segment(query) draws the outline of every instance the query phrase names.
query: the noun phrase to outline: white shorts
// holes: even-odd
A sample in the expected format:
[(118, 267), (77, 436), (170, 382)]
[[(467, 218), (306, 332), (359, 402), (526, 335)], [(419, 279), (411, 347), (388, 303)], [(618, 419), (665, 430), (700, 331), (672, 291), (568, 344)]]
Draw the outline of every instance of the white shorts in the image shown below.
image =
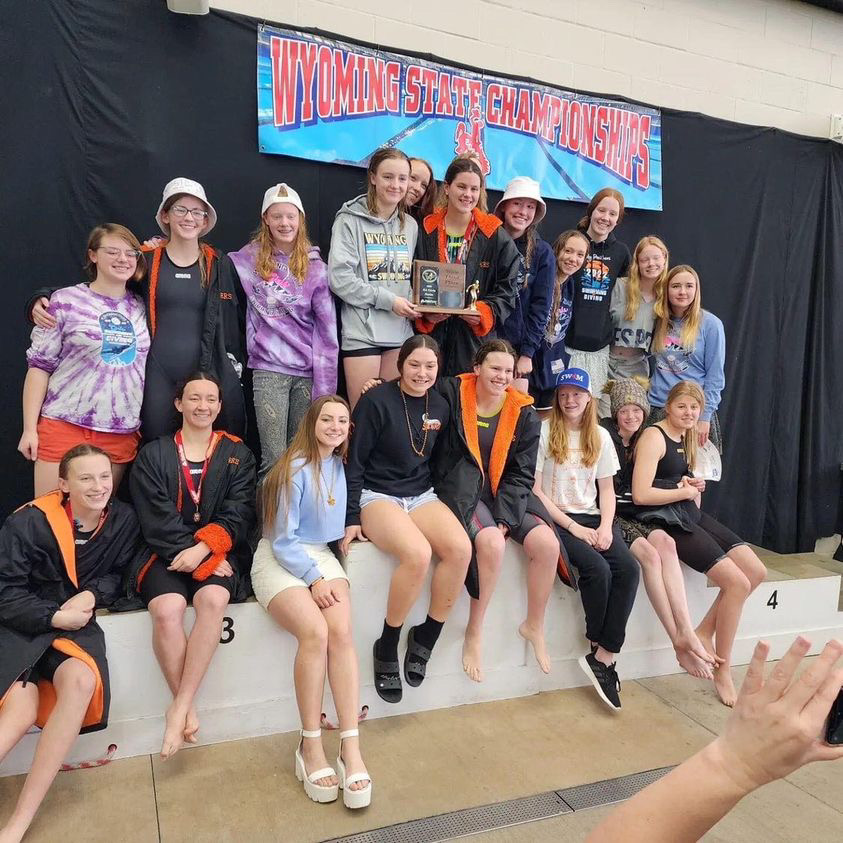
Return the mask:
[[(266, 609), (275, 596), (286, 589), (296, 587), (307, 588), (307, 584), (301, 579), (293, 575), (279, 563), (274, 554), (269, 540), (261, 539), (255, 552), (251, 570), (252, 585), (257, 600)], [(349, 580), (339, 561), (326, 544), (302, 543), (301, 546), (310, 558), (314, 561), (325, 580), (344, 579)]]

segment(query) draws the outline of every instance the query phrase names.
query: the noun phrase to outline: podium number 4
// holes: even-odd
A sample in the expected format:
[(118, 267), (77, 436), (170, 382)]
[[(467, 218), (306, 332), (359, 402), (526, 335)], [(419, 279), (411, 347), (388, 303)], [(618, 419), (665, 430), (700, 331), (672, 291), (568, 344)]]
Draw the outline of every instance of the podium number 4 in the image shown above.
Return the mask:
[(777, 590), (774, 590), (770, 596), (768, 600), (766, 605), (774, 610), (776, 609), (778, 605), (777, 594)]

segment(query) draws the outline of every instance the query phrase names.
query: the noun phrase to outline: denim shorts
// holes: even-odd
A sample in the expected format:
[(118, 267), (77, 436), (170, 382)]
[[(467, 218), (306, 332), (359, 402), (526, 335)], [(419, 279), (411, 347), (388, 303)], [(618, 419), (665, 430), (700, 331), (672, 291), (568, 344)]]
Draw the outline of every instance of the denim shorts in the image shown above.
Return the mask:
[(421, 506), (439, 500), (432, 487), (419, 495), (405, 497), (401, 497), (373, 491), (363, 488), (360, 497), (360, 509), (375, 501), (392, 501), (408, 513)]

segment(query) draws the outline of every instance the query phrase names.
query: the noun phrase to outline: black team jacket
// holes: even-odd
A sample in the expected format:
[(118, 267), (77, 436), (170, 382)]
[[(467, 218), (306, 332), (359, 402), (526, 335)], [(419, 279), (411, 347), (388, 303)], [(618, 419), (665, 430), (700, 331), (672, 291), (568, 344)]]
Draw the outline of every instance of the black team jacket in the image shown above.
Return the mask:
[[(103, 522), (86, 544), (77, 546), (71, 521), (59, 490), (33, 500), (9, 516), (0, 530), (0, 698), (52, 647), (66, 655), (80, 659), (96, 676), (96, 687), (82, 724), (81, 733), (106, 728), (110, 701), (109, 677), (104, 636), (95, 616), (81, 629), (69, 631), (51, 627), (52, 619), (63, 603), (86, 589), (94, 594), (97, 608), (107, 608), (120, 594), (124, 571), (132, 562), (146, 557), (136, 516), (130, 505), (116, 500), (110, 503)], [(39, 682), (39, 708), (37, 725), (43, 727), (55, 704), (56, 696), (51, 682)]]
[(193, 573), (194, 579), (203, 579), (210, 575), (224, 557), (234, 569), (235, 585), (232, 597), (233, 601), (244, 601), (250, 593), (249, 575), (252, 553), (249, 538), (255, 523), (256, 468), (253, 453), (240, 439), (220, 431), (204, 478), (199, 509), (200, 519), (195, 528), (184, 523), (182, 512), (185, 501), (189, 500), (175, 443), (173, 436), (162, 436), (142, 447), (135, 461), (130, 478), (131, 495), (145, 540), (153, 555), (137, 561), (128, 571), (126, 589), (129, 596), (136, 595), (139, 583), (156, 557), (160, 557), (169, 563), (180, 552), (203, 540), (213, 552)]
[[(470, 246), (466, 261), (466, 287), (477, 281), (479, 285), (477, 311), (482, 320), (478, 326), (472, 326), (454, 314), (435, 325), (422, 317), (415, 321), (416, 332), (431, 334), (441, 347), (443, 364), (439, 374), (445, 376), (457, 375), (471, 370), (475, 353), (482, 342), (504, 335), (503, 324), (514, 310), (518, 293), (516, 285), (521, 265), (521, 255), (498, 217), (475, 210), (473, 216), (477, 227)], [(415, 259), (445, 262), (444, 245), (444, 223), (445, 209), (441, 209), (426, 217), (420, 227), (415, 255)]]
[[(501, 410), (488, 468), (490, 485), (494, 498), (492, 513), (496, 524), (504, 524), (511, 530), (517, 527), (528, 512), (552, 526), (552, 520), (533, 491), (541, 426), (529, 396), (509, 387)], [(435, 388), (449, 403), (451, 410), (451, 422), (437, 441), (433, 456), (434, 489), (467, 530), (480, 498), (484, 483), (484, 472), (477, 431), (476, 375), (464, 374), (455, 378), (441, 378)], [(472, 597), (479, 597), (479, 591), (476, 561), (473, 557), (466, 581), (466, 587)]]

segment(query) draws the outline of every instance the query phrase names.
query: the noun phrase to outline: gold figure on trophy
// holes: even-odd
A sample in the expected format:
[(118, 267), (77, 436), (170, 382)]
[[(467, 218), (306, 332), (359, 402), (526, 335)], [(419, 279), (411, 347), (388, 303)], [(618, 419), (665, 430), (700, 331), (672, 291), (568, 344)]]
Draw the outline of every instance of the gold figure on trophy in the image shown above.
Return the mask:
[(475, 280), (467, 289), (467, 291), (470, 295), (470, 303), (469, 310), (476, 312), (477, 310), (477, 302), (479, 291), (479, 281)]

